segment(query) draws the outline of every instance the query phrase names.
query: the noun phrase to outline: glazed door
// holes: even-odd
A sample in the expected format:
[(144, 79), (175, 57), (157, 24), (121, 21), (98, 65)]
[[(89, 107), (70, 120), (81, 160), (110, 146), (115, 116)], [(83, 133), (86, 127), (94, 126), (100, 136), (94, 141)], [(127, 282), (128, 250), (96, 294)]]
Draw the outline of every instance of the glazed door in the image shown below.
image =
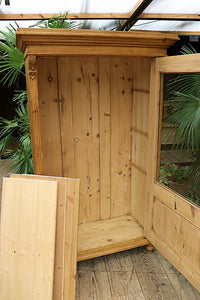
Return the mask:
[(150, 101), (150, 114), (149, 123), (150, 129), (148, 149), (147, 184), (147, 197), (145, 209), (145, 223), (144, 227), (145, 233), (145, 237), (173, 264), (200, 292), (200, 207), (187, 200), (187, 199), (159, 182), (159, 166), (158, 161), (160, 161), (160, 136), (162, 108), (163, 84), (163, 79), (166, 74), (173, 74), (177, 73), (181, 74), (196, 73), (200, 73), (200, 54), (185, 55), (157, 58), (153, 60), (151, 70)]

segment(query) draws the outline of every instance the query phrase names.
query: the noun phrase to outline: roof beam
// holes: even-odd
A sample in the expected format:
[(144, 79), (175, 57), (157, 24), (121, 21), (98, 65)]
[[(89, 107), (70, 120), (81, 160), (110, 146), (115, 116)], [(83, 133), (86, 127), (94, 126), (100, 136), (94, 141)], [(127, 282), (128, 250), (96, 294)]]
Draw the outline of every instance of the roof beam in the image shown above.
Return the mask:
[[(76, 13), (69, 13), (66, 18), (69, 19), (79, 20), (88, 19), (127, 19), (129, 18), (129, 14), (125, 13), (80, 13), (74, 14)], [(1, 12), (0, 16), (0, 20), (32, 20), (49, 19), (55, 17), (59, 17), (62, 15), (60, 14), (2, 14)]]
[(156, 13), (142, 13), (138, 18), (138, 19), (155, 20), (168, 20), (173, 21), (171, 20), (180, 21), (200, 21), (200, 15), (196, 14), (174, 14)]
[(129, 18), (121, 23), (119, 28), (117, 29), (120, 31), (126, 31), (130, 30), (131, 27), (137, 22), (138, 18), (141, 14), (147, 7), (152, 1), (153, 0), (139, 0), (135, 6), (130, 13)]

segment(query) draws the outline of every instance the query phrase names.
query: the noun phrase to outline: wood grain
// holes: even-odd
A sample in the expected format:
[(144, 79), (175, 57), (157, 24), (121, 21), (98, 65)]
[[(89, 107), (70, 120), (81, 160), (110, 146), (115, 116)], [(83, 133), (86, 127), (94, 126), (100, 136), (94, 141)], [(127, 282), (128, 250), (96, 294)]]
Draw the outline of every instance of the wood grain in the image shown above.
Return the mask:
[(111, 69), (111, 141), (111, 216), (114, 217), (129, 213), (130, 209), (130, 171), (131, 149), (131, 139), (132, 115), (132, 87), (133, 83), (132, 70), (132, 59), (123, 57), (124, 58), (112, 58)]
[(149, 101), (150, 79), (150, 67), (151, 59), (147, 58), (138, 58), (133, 59), (133, 101), (132, 124), (132, 147), (131, 190), (131, 213), (142, 226), (144, 226), (144, 210), (145, 200), (147, 196), (146, 184), (147, 162), (147, 151), (149, 128), (149, 121), (148, 123), (149, 115), (148, 116), (149, 108)]
[[(62, 159), (61, 155), (62, 151), (61, 144), (60, 112), (59, 111), (58, 87), (57, 82), (57, 62), (55, 58), (37, 58), (38, 72), (38, 91), (39, 103), (41, 119), (41, 125), (40, 129), (41, 133), (42, 145), (43, 153), (42, 151), (43, 161), (43, 175), (58, 176), (63, 176), (62, 163)], [(53, 159), (54, 156), (57, 159)]]
[[(98, 77), (98, 62), (97, 58), (92, 58), (80, 57), (78, 58), (71, 58), (72, 95), (73, 111), (73, 123), (75, 167), (75, 177), (81, 179), (80, 198), (79, 223), (91, 222), (100, 219), (100, 193), (99, 150), (99, 120), (98, 87), (97, 79)], [(67, 132), (63, 132), (63, 134), (67, 134)]]
[(79, 184), (79, 180), (75, 179), (56, 177), (46, 176), (28, 175), (10, 174), (11, 178), (22, 178), (24, 179), (56, 181), (58, 186), (57, 201), (56, 233), (55, 248), (54, 278), (53, 299), (58, 300), (68, 299), (70, 300), (75, 298), (75, 285), (77, 254), (77, 244), (78, 222)]
[(100, 174), (101, 196), (101, 219), (106, 219), (110, 218), (111, 214), (111, 62), (109, 57), (99, 57), (99, 103), (100, 125)]
[(106, 220), (97, 221), (79, 225), (78, 234), (78, 261), (100, 256), (125, 250), (144, 245), (148, 244), (148, 241), (144, 238), (143, 233), (143, 229), (135, 220), (132, 216), (127, 215), (124, 216), (113, 218)]
[(56, 222), (57, 188), (57, 182), (34, 180), (19, 179), (13, 178), (5, 178), (3, 183), (1, 229), (0, 266), (0, 300), (27, 299), (52, 299), (53, 291), (54, 259)]

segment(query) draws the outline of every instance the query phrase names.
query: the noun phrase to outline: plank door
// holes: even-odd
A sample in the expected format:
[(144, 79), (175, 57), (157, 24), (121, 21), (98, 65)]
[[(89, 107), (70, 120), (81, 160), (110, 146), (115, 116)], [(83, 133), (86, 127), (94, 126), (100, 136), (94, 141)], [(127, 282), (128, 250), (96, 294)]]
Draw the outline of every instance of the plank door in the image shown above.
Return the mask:
[(147, 183), (147, 196), (145, 208), (145, 223), (144, 223), (145, 237), (173, 264), (200, 292), (200, 208), (188, 201), (177, 193), (158, 183), (157, 178), (157, 163), (159, 155), (159, 144), (162, 104), (162, 98), (163, 74), (172, 73), (200, 73), (200, 54), (193, 54), (191, 55), (185, 55), (157, 58), (153, 60), (151, 68), (150, 101), (149, 120), (150, 124), (148, 148)]

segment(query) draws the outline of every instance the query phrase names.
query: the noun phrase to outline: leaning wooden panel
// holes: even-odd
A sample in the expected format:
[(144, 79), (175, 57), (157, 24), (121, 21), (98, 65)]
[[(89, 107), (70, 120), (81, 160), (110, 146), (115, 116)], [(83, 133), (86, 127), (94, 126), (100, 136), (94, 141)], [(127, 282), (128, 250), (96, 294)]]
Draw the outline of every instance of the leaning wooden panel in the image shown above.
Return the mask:
[(76, 270), (77, 264), (76, 265), (77, 257), (77, 242), (78, 220), (79, 187), (79, 180), (75, 179), (56, 177), (46, 176), (28, 175), (10, 174), (11, 178), (18, 178), (40, 180), (56, 181), (58, 185), (57, 202), (56, 232), (55, 252), (54, 275), (53, 300), (63, 300), (63, 296), (64, 294), (64, 299), (68, 300), (75, 299)]
[(52, 300), (53, 290), (54, 258), (55, 242), (56, 216), (57, 194), (57, 182), (51, 182), (47, 181), (6, 178), (3, 183), (2, 205), (1, 226), (0, 259), (0, 300), (9, 300), (18, 299), (22, 300), (33, 299), (41, 300), (46, 299)]

